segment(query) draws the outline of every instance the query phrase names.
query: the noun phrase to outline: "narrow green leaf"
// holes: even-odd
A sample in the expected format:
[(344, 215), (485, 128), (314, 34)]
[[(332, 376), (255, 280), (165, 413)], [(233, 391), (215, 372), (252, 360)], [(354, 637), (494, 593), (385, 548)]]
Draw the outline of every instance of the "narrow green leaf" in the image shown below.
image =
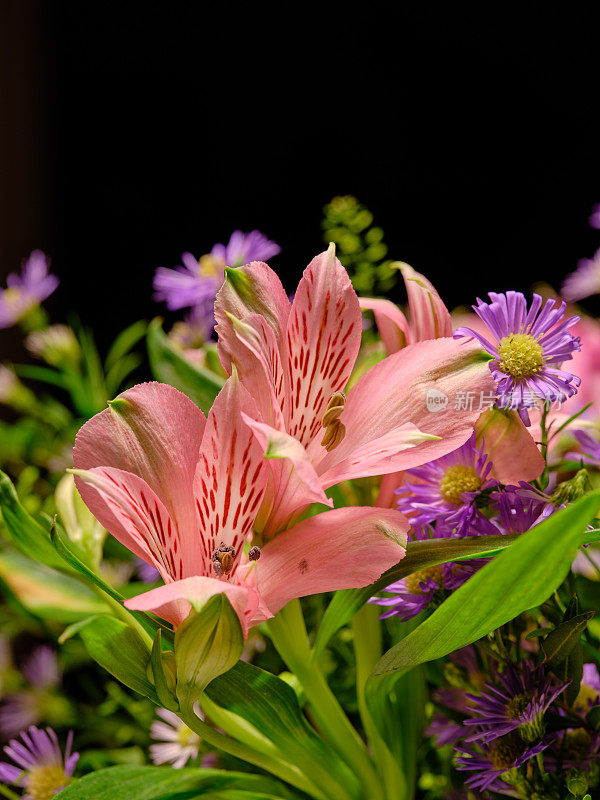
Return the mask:
[(169, 384), (180, 390), (190, 397), (205, 413), (209, 411), (217, 395), (224, 383), (223, 378), (205, 369), (195, 366), (176, 350), (162, 330), (159, 318), (152, 320), (148, 328), (147, 343), (149, 357), (153, 373), (158, 380)]
[(153, 680), (161, 705), (168, 709), (177, 712), (179, 709), (179, 704), (175, 695), (176, 679), (176, 666), (174, 653), (171, 651), (163, 652), (161, 630), (158, 628), (153, 644), (151, 655), (151, 664)]
[(413, 632), (384, 655), (374, 670), (374, 678), (409, 669), (413, 666), (448, 654), (475, 641), (509, 621), (524, 611), (539, 605), (561, 584), (584, 538), (585, 529), (600, 507), (600, 492), (595, 492), (581, 499), (575, 504), (555, 514), (522, 536), (511, 546), (476, 573), (458, 589), (427, 619)]
[(551, 670), (564, 661), (569, 655), (579, 641), (584, 630), (586, 629), (588, 621), (593, 617), (595, 612), (591, 611), (574, 616), (558, 625), (555, 629), (550, 632), (541, 643), (542, 648), (545, 658), (545, 662)]
[[(203, 797), (207, 800), (245, 798), (288, 800), (298, 796), (293, 794), (280, 782), (267, 776), (198, 768), (173, 769), (168, 767), (121, 765), (98, 770), (76, 781), (55, 796), (61, 800), (144, 800), (192, 800)], [(245, 792), (240, 796), (239, 791)]]
[(150, 659), (150, 651), (137, 633), (124, 622), (108, 615), (104, 615), (93, 618), (79, 633), (90, 656), (107, 671), (127, 686), (140, 694), (149, 697), (154, 703), (161, 704), (155, 689), (148, 677), (148, 666)]
[(109, 350), (105, 360), (105, 370), (108, 371), (119, 361), (146, 335), (148, 324), (145, 320), (140, 320), (135, 322), (123, 330), (114, 340)]
[(227, 673), (214, 679), (206, 688), (206, 693), (211, 701), (244, 719), (264, 736), (276, 745), (284, 759), (296, 765), (327, 796), (337, 797), (335, 786), (344, 786), (353, 798), (359, 788), (355, 778), (333, 750), (308, 724), (298, 702), (297, 695), (289, 685), (277, 677), (250, 664), (241, 661)]
[(500, 536), (470, 537), (419, 541), (411, 542), (407, 545), (405, 558), (386, 572), (372, 585), (365, 587), (340, 591), (336, 592), (323, 617), (316, 639), (313, 651), (313, 658), (317, 660), (334, 634), (351, 620), (353, 616), (370, 598), (394, 582), (425, 568), (444, 563), (479, 557), (489, 557), (498, 553), (518, 540), (518, 535)]
[(19, 501), (15, 488), (6, 474), (0, 471), (0, 504), (3, 519), (12, 539), (17, 547), (26, 555), (37, 561), (41, 562), (47, 566), (64, 570), (68, 568), (53, 547), (48, 534), (40, 523), (35, 520), (24, 508)]

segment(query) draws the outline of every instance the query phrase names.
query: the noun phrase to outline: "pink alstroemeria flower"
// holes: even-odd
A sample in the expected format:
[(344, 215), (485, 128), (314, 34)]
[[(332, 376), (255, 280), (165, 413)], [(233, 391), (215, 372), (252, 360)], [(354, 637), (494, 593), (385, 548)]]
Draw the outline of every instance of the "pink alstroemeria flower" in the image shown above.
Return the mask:
[(408, 319), (399, 307), (387, 299), (367, 298), (359, 297), (360, 307), (364, 310), (371, 310), (374, 314), (376, 323), (387, 353), (391, 355), (410, 344), (445, 337), (451, 337), (453, 332), (452, 320), (446, 307), (434, 286), (423, 276), (406, 263), (398, 262), (397, 266), (403, 277), (407, 292), (409, 311)]
[[(277, 275), (265, 263), (255, 262), (235, 270), (226, 270), (226, 278), (215, 303), (220, 360), (228, 371), (235, 363), (242, 381), (256, 402), (262, 421), (248, 420), (272, 465), (258, 527), (268, 539), (314, 501), (330, 504), (324, 490), (347, 479), (387, 474), (435, 460), (463, 444), (474, 431), (480, 395), (494, 390), (486, 357), (477, 345), (446, 338), (412, 344), (380, 362), (359, 379), (345, 400), (337, 397), (348, 381), (360, 347), (362, 323), (359, 300), (332, 246), (308, 264), (291, 305)], [(334, 447), (323, 447), (323, 418), (331, 401), (337, 404)]]
[[(258, 413), (254, 402), (235, 375), (226, 382), (207, 418), (186, 395), (165, 384), (147, 383), (130, 388), (84, 425), (77, 436), (74, 452), (76, 483), (84, 502), (103, 526), (133, 553), (157, 569), (166, 584), (126, 601), (127, 608), (151, 611), (176, 626), (189, 614), (191, 604), (198, 605), (216, 593), (225, 592), (239, 617), (245, 636), (249, 627), (273, 615), (292, 598), (326, 591), (367, 585), (403, 557), (409, 523), (399, 512), (370, 508), (347, 508), (330, 511), (296, 525), (263, 548), (258, 561), (250, 561), (243, 548), (250, 541), (256, 514), (263, 497), (268, 468), (256, 438), (241, 416), (253, 419)], [(233, 548), (225, 571), (215, 568), (214, 552), (222, 547)]]

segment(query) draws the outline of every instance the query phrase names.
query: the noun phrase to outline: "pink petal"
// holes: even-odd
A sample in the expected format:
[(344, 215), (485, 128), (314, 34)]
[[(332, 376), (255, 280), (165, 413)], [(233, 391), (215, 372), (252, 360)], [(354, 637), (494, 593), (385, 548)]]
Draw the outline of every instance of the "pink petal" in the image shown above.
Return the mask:
[[(326, 454), (316, 466), (321, 477), (369, 443), (390, 433), (409, 422), (425, 433), (440, 437), (441, 441), (428, 441), (390, 456), (385, 465), (385, 472), (409, 469), (440, 457), (456, 449), (468, 439), (481, 412), (480, 405), (482, 398), (494, 393), (494, 385), (488, 365), (488, 358), (475, 343), (444, 338), (411, 345), (388, 357), (368, 371), (352, 389), (339, 419), (346, 427), (346, 436), (336, 449)], [(371, 474), (367, 462), (365, 474)], [(467, 408), (460, 407), (466, 400)], [(437, 397), (442, 403), (435, 403)]]
[(541, 474), (546, 464), (530, 432), (524, 425), (517, 413), (511, 410), (501, 410), (494, 407), (484, 412), (480, 417), (475, 426), (478, 447), (483, 447), (493, 465), (489, 476), (505, 484), (516, 484), (520, 481), (531, 481)]
[(263, 532), (267, 535), (271, 535), (280, 530), (289, 519), (292, 513), (315, 502), (332, 506), (334, 502), (326, 497), (321, 480), (317, 474), (307, 452), (297, 439), (264, 423), (258, 422), (244, 415), (244, 420), (253, 431), (266, 459), (275, 459), (271, 463), (271, 472), (270, 489), (266, 491), (269, 496), (268, 522)]
[(261, 417), (267, 423), (281, 429), (285, 429), (283, 411), (289, 401), (289, 392), (274, 331), (264, 318), (257, 314), (247, 315), (243, 322), (229, 315), (234, 336), (230, 338), (229, 354), (238, 371), (241, 382), (255, 400)]
[(251, 530), (262, 498), (267, 477), (267, 470), (262, 451), (251, 430), (243, 420), (241, 414), (257, 416), (258, 412), (253, 400), (234, 373), (228, 380), (216, 399), (210, 411), (201, 447), (194, 485), (197, 508), (200, 520), (201, 546), (205, 564), (203, 574), (210, 574), (212, 554), (221, 543), (235, 548), (239, 560), (243, 545)]
[(399, 454), (424, 442), (439, 438), (428, 433), (423, 433), (413, 424), (407, 423), (373, 440), (367, 441), (360, 446), (347, 457), (320, 475), (323, 486), (327, 488), (343, 481), (359, 477), (382, 475), (389, 471), (389, 460)]
[(268, 607), (273, 614), (294, 598), (322, 592), (369, 585), (404, 556), (409, 524), (407, 519), (396, 510), (354, 507), (331, 510), (307, 519), (279, 535), (264, 547), (257, 568), (258, 588)]
[(203, 562), (199, 548), (200, 538), (196, 531), (195, 541), (186, 542), (185, 551), (176, 526), (162, 502), (145, 481), (134, 474), (110, 467), (99, 467), (88, 470), (74, 470), (79, 491), (84, 501), (92, 513), (109, 532), (127, 548), (158, 570), (165, 581), (176, 580), (202, 570)]
[(290, 302), (277, 275), (265, 262), (253, 262), (237, 269), (225, 269), (226, 279), (216, 296), (215, 305), (216, 331), (218, 335), (219, 356), (225, 369), (230, 372), (232, 352), (235, 348), (231, 341), (234, 335), (228, 313), (241, 320), (252, 313), (260, 314), (274, 330), (277, 341), (280, 345), (284, 343), (290, 309)]
[(259, 607), (260, 599), (256, 590), (249, 585), (240, 585), (223, 580), (200, 576), (194, 576), (156, 588), (125, 601), (125, 606), (132, 610), (152, 612), (176, 627), (189, 615), (192, 606), (199, 608), (211, 597), (219, 593), (226, 593), (239, 618), (245, 638), (256, 611)]
[(362, 322), (358, 300), (346, 271), (335, 256), (335, 249), (332, 244), (329, 249), (312, 260), (306, 269), (297, 289), (288, 322), (287, 335), (289, 358), (289, 375), (292, 403), (288, 410), (287, 431), (306, 447), (317, 434), (324, 411), (332, 395), (345, 387), (355, 362), (361, 342)]
[(360, 309), (373, 311), (378, 330), (388, 355), (393, 354), (407, 345), (410, 340), (409, 326), (404, 313), (393, 303), (386, 299), (364, 298), (359, 296)]
[(421, 274), (415, 271), (409, 264), (401, 263), (400, 267), (404, 280), (408, 296), (410, 315), (411, 343), (452, 336), (453, 328), (449, 312), (433, 285)]
[(112, 467), (132, 473), (142, 478), (158, 496), (176, 524), (183, 541), (193, 541), (197, 534), (197, 521), (193, 495), (193, 480), (206, 421), (204, 415), (187, 396), (168, 385), (154, 382), (137, 385), (118, 396), (106, 410), (95, 416), (80, 429), (74, 446), (74, 464), (77, 469), (90, 469), (101, 466)]

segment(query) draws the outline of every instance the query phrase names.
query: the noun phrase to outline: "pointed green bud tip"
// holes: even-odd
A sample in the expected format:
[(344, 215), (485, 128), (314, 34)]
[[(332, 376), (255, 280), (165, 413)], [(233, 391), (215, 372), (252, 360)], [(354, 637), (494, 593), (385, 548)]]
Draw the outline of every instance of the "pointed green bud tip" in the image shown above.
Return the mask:
[(588, 471), (583, 467), (570, 479), (560, 484), (556, 489), (551, 499), (552, 504), (556, 506), (571, 503), (585, 495), (591, 487), (591, 485)]
[(118, 397), (113, 400), (107, 402), (111, 410), (119, 414), (123, 414), (127, 411), (131, 404), (129, 401), (121, 397)]
[(255, 293), (253, 289), (251, 279), (243, 269), (231, 267), (226, 267), (224, 271), (225, 273), (225, 279), (240, 298), (246, 302), (251, 300), (255, 297)]

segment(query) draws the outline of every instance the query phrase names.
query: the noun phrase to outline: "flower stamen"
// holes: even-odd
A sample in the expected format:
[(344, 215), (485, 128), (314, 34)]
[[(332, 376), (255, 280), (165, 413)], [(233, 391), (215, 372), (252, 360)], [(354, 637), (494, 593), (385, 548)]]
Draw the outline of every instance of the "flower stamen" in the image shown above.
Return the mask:
[(462, 495), (466, 492), (474, 492), (479, 490), (482, 484), (482, 480), (475, 469), (466, 465), (458, 464), (449, 468), (445, 473), (440, 482), (440, 492), (444, 500), (454, 505), (460, 506), (462, 502)]
[(544, 352), (542, 347), (536, 339), (529, 334), (519, 333), (512, 333), (500, 340), (498, 347), (499, 367), (502, 371), (518, 379), (529, 377), (538, 373), (542, 370), (544, 363)]

